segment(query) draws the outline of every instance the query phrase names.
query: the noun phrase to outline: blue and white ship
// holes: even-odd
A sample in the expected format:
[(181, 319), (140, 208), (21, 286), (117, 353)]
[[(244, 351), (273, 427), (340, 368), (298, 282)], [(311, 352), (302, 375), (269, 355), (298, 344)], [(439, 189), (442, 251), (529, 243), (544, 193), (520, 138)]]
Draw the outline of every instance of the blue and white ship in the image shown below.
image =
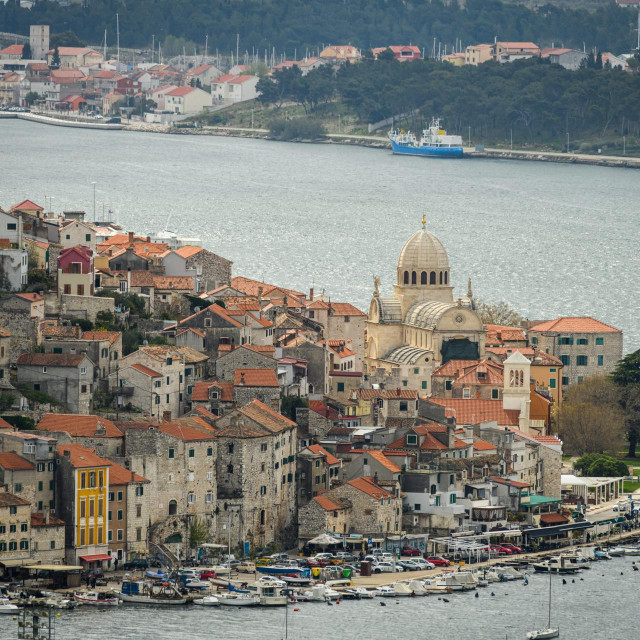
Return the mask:
[(430, 126), (422, 131), (422, 136), (419, 140), (412, 133), (401, 130), (391, 130), (388, 134), (392, 149), (394, 154), (433, 157), (442, 157), (457, 158), (463, 156), (463, 146), (462, 137), (457, 135), (447, 135), (445, 130), (441, 128), (439, 119), (432, 118)]

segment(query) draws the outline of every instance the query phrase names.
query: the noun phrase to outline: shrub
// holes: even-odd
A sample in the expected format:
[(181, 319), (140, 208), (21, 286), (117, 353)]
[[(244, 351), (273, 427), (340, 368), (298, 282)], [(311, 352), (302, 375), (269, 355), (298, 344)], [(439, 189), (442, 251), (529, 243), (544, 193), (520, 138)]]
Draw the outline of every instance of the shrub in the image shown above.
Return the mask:
[(280, 140), (315, 140), (325, 138), (327, 133), (323, 124), (319, 121), (305, 118), (298, 118), (291, 120), (280, 119), (270, 121), (269, 127), (270, 137)]
[(629, 472), (627, 465), (622, 461), (612, 457), (596, 453), (590, 453), (582, 456), (574, 463), (574, 469), (582, 473), (583, 476), (597, 476), (606, 477), (627, 476)]

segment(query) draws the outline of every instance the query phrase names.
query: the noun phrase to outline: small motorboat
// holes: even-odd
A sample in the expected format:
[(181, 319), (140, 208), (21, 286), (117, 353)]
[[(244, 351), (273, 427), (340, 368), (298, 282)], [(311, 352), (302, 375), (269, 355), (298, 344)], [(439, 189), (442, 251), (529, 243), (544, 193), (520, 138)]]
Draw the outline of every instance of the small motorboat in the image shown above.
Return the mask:
[(612, 559), (610, 553), (604, 551), (598, 550), (594, 551), (594, 556), (596, 560), (608, 560)]
[(626, 549), (627, 548), (618, 546), (616, 547), (610, 547), (607, 551), (608, 555), (611, 557), (617, 557), (624, 556), (626, 553)]
[(369, 590), (363, 587), (353, 587), (355, 588), (350, 588), (345, 591), (346, 592), (356, 593), (359, 599), (370, 599), (374, 598), (378, 594), (373, 590)]
[(193, 601), (193, 604), (203, 606), (219, 606), (220, 604), (218, 597), (214, 596), (204, 596), (203, 598), (197, 599)]
[(413, 580), (408, 583), (409, 588), (411, 589), (414, 596), (427, 596), (428, 593), (423, 584), (423, 583), (417, 580)]
[(80, 602), (84, 605), (103, 606), (117, 606), (121, 604), (121, 600), (113, 595), (107, 593), (94, 591), (90, 591), (85, 593), (74, 593), (74, 599)]
[(545, 629), (535, 630), (527, 633), (527, 638), (530, 640), (537, 640), (550, 639), (559, 637), (559, 629), (555, 628), (549, 628)]
[(624, 553), (625, 556), (640, 556), (640, 547), (626, 547)]
[(231, 592), (230, 593), (218, 596), (219, 604), (225, 606), (233, 606), (237, 607), (244, 606), (256, 606), (260, 605), (260, 596), (247, 593)]
[(8, 598), (0, 598), (0, 614), (16, 614), (20, 608), (16, 605), (11, 603)]
[(297, 596), (297, 599), (301, 601), (314, 602), (323, 602), (340, 599), (341, 593), (323, 584), (316, 584), (310, 589)]

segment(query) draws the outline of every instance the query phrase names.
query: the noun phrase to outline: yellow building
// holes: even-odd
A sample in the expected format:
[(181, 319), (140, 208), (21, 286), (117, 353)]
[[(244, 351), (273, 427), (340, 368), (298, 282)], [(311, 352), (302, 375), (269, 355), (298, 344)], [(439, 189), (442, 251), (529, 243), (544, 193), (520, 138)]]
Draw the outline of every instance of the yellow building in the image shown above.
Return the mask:
[(110, 461), (96, 455), (94, 451), (77, 444), (66, 444), (57, 447), (59, 462), (57, 470), (59, 491), (57, 496), (58, 514), (66, 523), (65, 537), (66, 557), (67, 564), (77, 564), (79, 560), (88, 568), (102, 567), (102, 563), (111, 559), (108, 550), (107, 529), (108, 525), (107, 512)]
[(552, 397), (555, 404), (561, 404), (562, 400), (562, 374), (563, 364), (557, 357), (539, 350), (535, 349), (531, 363), (531, 378), (535, 381), (536, 386), (547, 388)]
[(361, 55), (359, 50), (355, 47), (351, 45), (329, 45), (322, 50), (319, 57), (323, 59), (354, 61), (360, 59)]
[(462, 66), (466, 64), (466, 54), (461, 52), (449, 54), (442, 56), (442, 61), (446, 61), (455, 66)]
[(476, 66), (492, 59), (493, 57), (493, 46), (490, 44), (478, 44), (466, 47), (465, 52), (465, 64), (470, 64)]

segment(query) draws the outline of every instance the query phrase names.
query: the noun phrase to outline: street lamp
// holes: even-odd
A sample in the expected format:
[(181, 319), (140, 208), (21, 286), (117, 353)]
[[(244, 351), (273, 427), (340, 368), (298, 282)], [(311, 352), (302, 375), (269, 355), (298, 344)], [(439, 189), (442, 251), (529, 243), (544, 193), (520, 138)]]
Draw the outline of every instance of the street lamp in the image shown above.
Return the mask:
[(91, 184), (93, 185), (93, 220), (95, 223), (96, 219), (96, 182), (92, 180)]

